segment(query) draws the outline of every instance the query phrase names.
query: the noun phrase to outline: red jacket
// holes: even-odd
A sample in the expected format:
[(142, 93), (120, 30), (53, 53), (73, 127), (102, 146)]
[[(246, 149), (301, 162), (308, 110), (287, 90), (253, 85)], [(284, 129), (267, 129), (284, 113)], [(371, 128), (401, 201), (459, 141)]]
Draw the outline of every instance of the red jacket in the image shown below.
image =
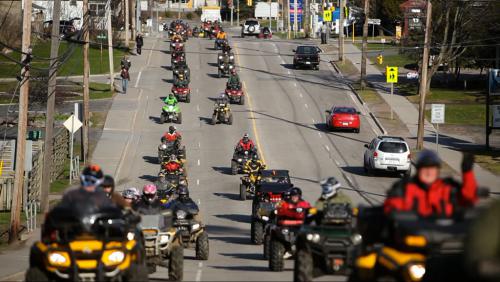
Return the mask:
[[(304, 200), (299, 200), (299, 202), (295, 204), (288, 201), (282, 201), (279, 205), (277, 209), (277, 216), (279, 220), (283, 219), (302, 220), (305, 218), (305, 214), (306, 210), (304, 209), (308, 209), (311, 207), (310, 203)], [(297, 212), (296, 209), (298, 208), (302, 208), (304, 210), (301, 212)]]
[(461, 206), (465, 207), (474, 205), (477, 200), (477, 185), (473, 171), (468, 171), (463, 173), (462, 185), (451, 179), (439, 179), (427, 188), (415, 179), (408, 181), (401, 181), (397, 183), (389, 190), (388, 195), (384, 203), (384, 209), (385, 213), (389, 213), (394, 210), (408, 211), (415, 210), (422, 216), (426, 217), (433, 215), (439, 215), (448, 217), (452, 216), (456, 206)]
[(238, 146), (242, 148), (244, 151), (248, 151), (252, 149), (254, 146), (254, 144), (252, 140), (250, 140), (246, 143), (243, 142), (243, 139), (241, 139), (238, 144)]
[(175, 132), (172, 134), (168, 132), (166, 132), (163, 136), (163, 138), (167, 140), (168, 141), (175, 141), (182, 136), (177, 132)]

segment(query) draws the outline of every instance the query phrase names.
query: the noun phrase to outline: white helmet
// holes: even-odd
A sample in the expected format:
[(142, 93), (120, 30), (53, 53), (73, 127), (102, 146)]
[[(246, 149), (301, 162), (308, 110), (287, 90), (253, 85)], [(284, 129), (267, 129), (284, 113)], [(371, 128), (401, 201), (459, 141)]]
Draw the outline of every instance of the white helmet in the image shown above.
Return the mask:
[(327, 199), (332, 197), (336, 195), (341, 185), (340, 182), (337, 181), (335, 177), (329, 177), (329, 178), (322, 180), (320, 183), (322, 189), (322, 193), (321, 197), (324, 199)]

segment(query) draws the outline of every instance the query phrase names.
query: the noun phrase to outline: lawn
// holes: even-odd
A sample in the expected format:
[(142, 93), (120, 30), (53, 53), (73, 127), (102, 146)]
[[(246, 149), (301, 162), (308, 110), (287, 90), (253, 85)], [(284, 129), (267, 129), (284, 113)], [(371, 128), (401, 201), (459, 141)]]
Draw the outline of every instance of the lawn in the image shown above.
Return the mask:
[[(58, 73), (59, 76), (83, 75), (83, 47), (84, 46), (66, 42), (61, 42), (59, 50), (59, 55), (61, 56), (71, 54), (64, 62)], [(101, 52), (100, 46), (91, 45), (89, 51), (90, 73), (95, 74), (107, 73), (109, 70), (108, 53), (108, 49), (104, 47)], [(37, 41), (34, 45), (33, 51), (34, 57), (32, 64), (34, 73), (39, 72), (36, 68), (48, 69), (49, 61), (43, 58), (50, 58), (50, 41)], [(0, 78), (14, 77), (20, 73), (20, 66), (15, 63), (10, 61), (4, 57), (0, 56)], [(115, 48), (113, 54), (115, 71), (118, 71), (120, 67), (120, 60), (126, 52), (125, 50)], [(18, 61), (20, 60), (20, 54), (12, 51), (8, 56)], [(66, 53), (69, 49), (74, 49), (72, 52)]]
[[(429, 104), (433, 103), (460, 104), (466, 104), (483, 103), (484, 94), (480, 92), (476, 91), (460, 91), (449, 89), (436, 88), (432, 88), (430, 92), (426, 97), (426, 103)], [(406, 97), (413, 103), (419, 103), (420, 95), (413, 95)]]
[[(445, 123), (449, 125), (485, 125), (485, 106), (478, 104), (446, 104), (445, 111)], [(431, 118), (431, 111), (426, 109), (426, 117), (429, 121)]]

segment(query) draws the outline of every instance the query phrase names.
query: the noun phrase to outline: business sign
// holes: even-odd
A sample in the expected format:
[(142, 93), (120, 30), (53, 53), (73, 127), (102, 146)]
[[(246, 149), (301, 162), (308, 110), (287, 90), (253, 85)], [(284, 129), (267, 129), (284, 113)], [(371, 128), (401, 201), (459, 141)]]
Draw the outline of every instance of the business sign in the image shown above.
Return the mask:
[(441, 124), (445, 123), (445, 105), (443, 104), (432, 104), (431, 111), (431, 123), (436, 124)]
[(269, 3), (263, 2), (259, 2), (256, 4), (255, 11), (255, 18), (267, 18), (271, 15), (272, 18), (276, 18), (278, 15), (278, 3), (276, 2), (271, 3), (271, 7), (270, 8)]
[(389, 65), (386, 69), (386, 82), (389, 83), (398, 83), (398, 67), (389, 67)]
[(489, 81), (489, 87), (490, 95), (500, 95), (500, 69), (492, 69), (490, 70)]
[(295, 20), (295, 1), (297, 2), (297, 22), (300, 23), (302, 22), (302, 13), (303, 9), (302, 0), (294, 0), (294, 1), (290, 0), (290, 22), (293, 24)]

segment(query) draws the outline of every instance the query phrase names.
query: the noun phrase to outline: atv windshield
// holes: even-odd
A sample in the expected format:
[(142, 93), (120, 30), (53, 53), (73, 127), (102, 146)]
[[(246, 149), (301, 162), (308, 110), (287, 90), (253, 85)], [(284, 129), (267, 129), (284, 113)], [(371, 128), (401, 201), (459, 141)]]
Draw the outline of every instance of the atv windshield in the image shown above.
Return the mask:
[(147, 215), (142, 215), (141, 221), (140, 225), (141, 229), (158, 229), (161, 231), (165, 230), (170, 227), (172, 226), (172, 216), (170, 212), (164, 212), (163, 214)]

